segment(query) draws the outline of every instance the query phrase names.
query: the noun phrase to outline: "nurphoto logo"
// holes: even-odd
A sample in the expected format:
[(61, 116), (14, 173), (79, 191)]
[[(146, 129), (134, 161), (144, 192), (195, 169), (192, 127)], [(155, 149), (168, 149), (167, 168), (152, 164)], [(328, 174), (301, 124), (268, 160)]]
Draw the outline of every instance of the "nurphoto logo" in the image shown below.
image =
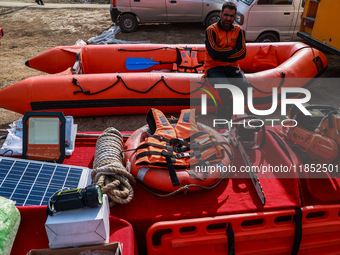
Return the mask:
[[(228, 84), (215, 84), (214, 88), (219, 90), (224, 89), (228, 90), (230, 92), (233, 99), (232, 107), (233, 111), (233, 115), (244, 115), (246, 107), (252, 114), (261, 116), (265, 116), (269, 115), (273, 113), (277, 110), (279, 99), (279, 95), (281, 97), (280, 103), (281, 115), (287, 115), (287, 108), (293, 105), (298, 109), (305, 115), (312, 115), (306, 108), (303, 104), (307, 103), (311, 99), (311, 95), (310, 91), (304, 88), (296, 87), (285, 87), (281, 88), (281, 93), (279, 94), (277, 86), (272, 88), (271, 99), (271, 107), (268, 109), (256, 109), (254, 105), (253, 90), (251, 87), (248, 87), (247, 92), (247, 96), (245, 96), (242, 90), (238, 87), (234, 85)], [(255, 120), (244, 121), (244, 125), (247, 125), (251, 127), (257, 127), (261, 126), (265, 124), (265, 122), (271, 123), (272, 126), (276, 125), (279, 119), (271, 119), (259, 120), (257, 119), (255, 124)], [(201, 115), (207, 115), (207, 94), (201, 94)], [(296, 120), (292, 119), (286, 119), (281, 121), (281, 125), (285, 127), (293, 127), (297, 125)], [(213, 119), (214, 128), (216, 124), (227, 124), (229, 121), (232, 125), (232, 120), (222, 119)], [(289, 98), (288, 94), (298, 94), (301, 96), (298, 98)], [(212, 97), (213, 101), (216, 102), (211, 93), (209, 93), (209, 96)], [(223, 101), (220, 106), (223, 107)], [(247, 104), (245, 104), (245, 100), (247, 100)]]

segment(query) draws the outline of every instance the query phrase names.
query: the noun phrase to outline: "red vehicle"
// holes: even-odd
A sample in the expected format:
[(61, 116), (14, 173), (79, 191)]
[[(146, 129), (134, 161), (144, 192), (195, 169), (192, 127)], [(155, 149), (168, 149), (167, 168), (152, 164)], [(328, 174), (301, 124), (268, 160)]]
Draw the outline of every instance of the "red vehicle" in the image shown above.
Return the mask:
[[(0, 27), (0, 40), (4, 34), (3, 31), (2, 27)], [(0, 44), (1, 46), (1, 41)]]

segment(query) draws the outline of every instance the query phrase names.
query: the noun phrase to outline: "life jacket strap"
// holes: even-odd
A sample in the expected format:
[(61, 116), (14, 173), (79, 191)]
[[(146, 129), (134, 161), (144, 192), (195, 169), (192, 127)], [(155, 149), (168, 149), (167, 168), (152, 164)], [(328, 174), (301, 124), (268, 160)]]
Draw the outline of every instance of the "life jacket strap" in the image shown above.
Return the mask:
[(166, 159), (166, 162), (167, 168), (169, 172), (170, 178), (174, 187), (180, 185), (180, 183), (177, 176), (175, 168), (173, 164), (172, 159), (173, 154), (163, 150), (161, 153)]
[(139, 145), (136, 150), (148, 148), (150, 146), (158, 147), (159, 148), (166, 149), (167, 147), (163, 145), (155, 143), (145, 143), (140, 145)]

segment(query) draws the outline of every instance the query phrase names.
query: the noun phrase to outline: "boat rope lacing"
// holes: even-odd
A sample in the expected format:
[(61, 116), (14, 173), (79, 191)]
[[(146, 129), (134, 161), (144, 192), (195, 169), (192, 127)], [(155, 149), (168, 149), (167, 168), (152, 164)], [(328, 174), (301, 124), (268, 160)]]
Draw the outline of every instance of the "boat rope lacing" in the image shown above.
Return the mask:
[[(145, 52), (150, 51), (165, 50), (169, 49), (171, 50), (175, 50), (178, 48), (166, 47), (159, 47), (161, 48), (147, 49), (117, 49), (117, 51), (135, 52)], [(205, 49), (201, 49), (203, 50), (196, 50), (199, 52), (205, 52)]]
[(159, 47), (161, 48), (147, 49), (119, 49), (116, 51), (120, 51), (135, 52), (145, 52), (150, 51), (165, 50), (170, 49), (177, 50), (169, 47)]
[(309, 45), (307, 45), (302, 47), (301, 47), (297, 49), (291, 54), (290, 58), (294, 55), (299, 51), (303, 49), (310, 48), (312, 51), (313, 56), (315, 56), (314, 49), (314, 48)]
[[(272, 94), (272, 91), (264, 91), (256, 87), (250, 83), (248, 82), (250, 86), (251, 87), (255, 90), (264, 94)], [(285, 79), (285, 75), (287, 75), (283, 72), (280, 72), (281, 77), (281, 81), (278, 87), (277, 86), (277, 90), (281, 90), (280, 89), (284, 83)]]
[[(315, 60), (318, 56), (315, 55), (314, 48), (308, 45), (301, 47), (296, 50), (291, 54), (290, 58), (294, 55), (299, 51), (303, 49), (310, 48), (312, 50), (313, 58), (314, 56), (313, 61), (317, 67), (318, 74), (319, 73), (323, 72), (321, 71), (323, 70), (319, 70), (316, 62), (315, 61)], [(272, 94), (272, 91), (264, 91), (260, 89), (249, 83), (250, 87), (251, 87), (255, 90), (261, 93), (266, 94)], [(281, 77), (281, 81), (277, 89), (280, 90), (280, 89), (284, 83), (286, 74), (284, 72), (280, 72)]]
[[(253, 91), (254, 90), (264, 94), (272, 94), (272, 91), (264, 91), (251, 84), (248, 80), (247, 82), (252, 89), (253, 87)], [(285, 81), (285, 76), (287, 75), (283, 72), (279, 72), (279, 73), (281, 76), (281, 81), (278, 87), (277, 86), (278, 90), (281, 88)], [(204, 82), (201, 84), (205, 84), (207, 81), (209, 84), (209, 78), (205, 77), (204, 78)], [(213, 84), (212, 85), (213, 87)]]
[(116, 204), (126, 204), (130, 202), (134, 195), (134, 191), (132, 187), (135, 183), (135, 180), (131, 173), (127, 171), (123, 164), (122, 150), (123, 146), (123, 138), (121, 133), (116, 129), (111, 127), (105, 130), (99, 137), (96, 144), (96, 148), (93, 165), (93, 170), (91, 174), (92, 182), (100, 186), (104, 195), (106, 193), (110, 201), (110, 208)]
[(160, 76), (162, 77), (157, 81), (151, 87), (146, 90), (139, 90), (131, 88), (126, 84), (123, 78), (119, 75), (117, 75), (117, 80), (111, 85), (101, 90), (94, 92), (92, 92), (88, 90), (84, 90), (82, 86), (78, 83), (77, 79), (75, 78), (72, 79), (72, 83), (80, 88), (80, 90), (74, 91), (73, 94), (82, 93), (86, 95), (93, 95), (101, 93), (113, 87), (121, 81), (128, 90), (133, 91), (139, 93), (145, 94), (149, 92), (158, 84), (162, 82), (168, 89), (177, 94), (184, 95), (189, 95), (198, 91), (206, 84), (201, 82), (201, 86), (192, 91), (188, 92), (181, 92), (174, 89), (170, 87), (166, 81), (164, 76)]

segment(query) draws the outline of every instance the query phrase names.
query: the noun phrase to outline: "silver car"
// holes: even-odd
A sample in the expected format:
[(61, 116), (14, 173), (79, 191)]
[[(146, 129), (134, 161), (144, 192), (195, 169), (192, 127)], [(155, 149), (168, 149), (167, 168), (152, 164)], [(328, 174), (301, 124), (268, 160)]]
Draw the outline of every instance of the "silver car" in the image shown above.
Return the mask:
[(119, 25), (119, 26), (123, 32), (132, 32), (136, 30), (139, 23), (144, 23), (163, 22), (167, 23), (178, 22), (202, 22), (205, 26), (209, 26), (219, 20), (222, 4), (228, 0), (111, 0), (110, 13), (113, 22)]

